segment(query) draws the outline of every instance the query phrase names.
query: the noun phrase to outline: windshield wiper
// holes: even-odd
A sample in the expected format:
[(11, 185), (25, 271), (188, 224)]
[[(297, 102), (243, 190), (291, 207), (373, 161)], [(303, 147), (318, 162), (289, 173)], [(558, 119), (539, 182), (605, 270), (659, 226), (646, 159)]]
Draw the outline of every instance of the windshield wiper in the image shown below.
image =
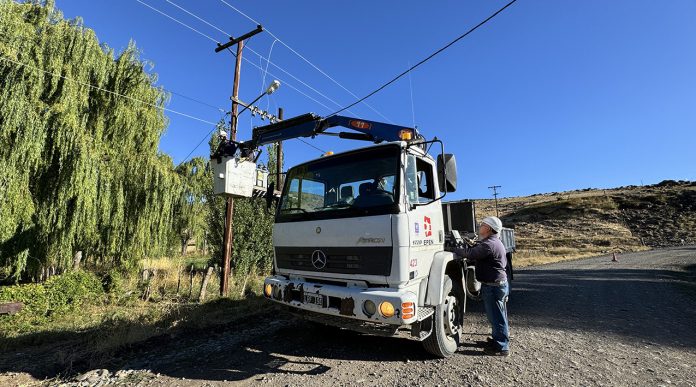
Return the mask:
[(353, 205), (346, 203), (335, 203), (322, 207), (314, 208), (317, 209), (317, 210), (331, 208), (345, 208), (350, 207)]
[(287, 208), (285, 209), (281, 209), (281, 212), (297, 211), (301, 211), (305, 213), (308, 211), (302, 208)]

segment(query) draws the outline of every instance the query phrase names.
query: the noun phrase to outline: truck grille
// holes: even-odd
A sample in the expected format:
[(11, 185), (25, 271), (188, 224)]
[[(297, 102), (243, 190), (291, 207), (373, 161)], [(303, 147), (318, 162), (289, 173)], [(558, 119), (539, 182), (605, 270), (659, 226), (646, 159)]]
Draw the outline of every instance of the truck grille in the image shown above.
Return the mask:
[[(348, 274), (378, 275), (389, 276), (391, 272), (392, 260), (392, 246), (387, 247), (276, 247), (275, 252), (277, 268), (303, 271)], [(317, 250), (322, 251), (327, 260), (324, 267), (316, 267), (312, 262), (312, 254)]]

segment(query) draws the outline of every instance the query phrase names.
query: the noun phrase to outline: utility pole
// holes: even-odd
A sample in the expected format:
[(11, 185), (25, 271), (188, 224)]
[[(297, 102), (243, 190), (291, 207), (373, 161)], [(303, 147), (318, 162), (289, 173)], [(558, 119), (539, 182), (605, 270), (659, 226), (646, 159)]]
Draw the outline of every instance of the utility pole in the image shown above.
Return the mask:
[[(282, 188), (282, 182), (281, 178), (282, 168), (283, 156), (282, 154), (283, 150), (282, 145), (282, 141), (277, 142), (276, 153), (277, 158), (276, 163), (276, 176), (277, 176), (275, 180), (276, 184), (276, 188), (274, 189), (281, 190)], [(283, 120), (283, 109), (278, 107), (278, 120), (281, 121)]]
[(495, 199), (495, 205), (496, 213), (496, 217), (499, 217), (498, 205), (498, 201), (497, 198), (498, 194), (497, 189), (502, 187), (499, 185), (495, 185), (493, 186), (489, 186), (488, 188), (493, 190), (493, 195)]
[[(244, 44), (244, 40), (249, 38), (263, 31), (262, 25), (258, 25), (256, 29), (237, 38), (230, 37), (230, 41), (224, 44), (219, 44), (215, 49), (216, 53), (226, 49), (236, 44), (237, 48), (233, 86), (230, 136), (230, 140), (236, 141), (238, 117), (238, 96), (241, 68), (241, 62)], [(231, 259), (233, 248), (233, 227), (234, 199), (228, 196), (226, 206), (225, 228), (223, 246), (223, 263), (220, 286), (220, 296), (226, 296), (228, 292)]]

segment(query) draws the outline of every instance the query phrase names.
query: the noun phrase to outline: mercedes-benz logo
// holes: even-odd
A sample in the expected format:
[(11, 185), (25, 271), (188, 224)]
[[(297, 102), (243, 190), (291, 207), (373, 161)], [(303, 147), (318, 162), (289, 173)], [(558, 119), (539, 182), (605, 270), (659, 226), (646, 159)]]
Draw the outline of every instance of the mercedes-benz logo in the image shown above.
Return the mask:
[(327, 260), (327, 258), (324, 252), (320, 250), (316, 250), (312, 253), (311, 258), (311, 259), (313, 266), (317, 269), (322, 269), (326, 266)]

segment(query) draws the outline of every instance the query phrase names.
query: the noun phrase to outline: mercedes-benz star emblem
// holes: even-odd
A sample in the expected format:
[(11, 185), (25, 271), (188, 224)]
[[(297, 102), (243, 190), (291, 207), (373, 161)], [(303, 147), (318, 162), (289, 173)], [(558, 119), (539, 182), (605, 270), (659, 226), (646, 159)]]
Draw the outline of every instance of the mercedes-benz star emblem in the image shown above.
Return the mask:
[(320, 250), (316, 250), (312, 253), (311, 258), (311, 259), (313, 266), (317, 269), (322, 269), (326, 266), (327, 260), (327, 258), (324, 252)]
[(322, 229), (321, 231), (321, 227), (317, 227), (315, 230), (317, 234), (321, 233)]

